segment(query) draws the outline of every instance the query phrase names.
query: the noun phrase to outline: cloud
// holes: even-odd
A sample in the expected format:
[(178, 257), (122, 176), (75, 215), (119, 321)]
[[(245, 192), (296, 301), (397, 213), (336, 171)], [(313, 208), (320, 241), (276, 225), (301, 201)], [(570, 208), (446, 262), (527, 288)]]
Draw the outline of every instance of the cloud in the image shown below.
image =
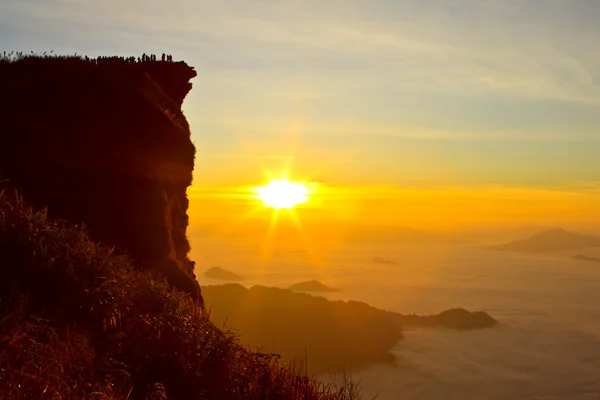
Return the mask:
[(261, 156), (255, 156), (246, 154), (238, 153), (209, 153), (201, 155), (204, 158), (213, 158), (236, 159), (240, 159), (263, 160), (276, 160), (289, 161), (294, 159), (294, 156), (267, 155)]
[[(599, 76), (600, 58), (593, 49), (600, 38), (600, 28), (593, 26), (583, 32), (580, 24), (585, 15), (599, 9), (596, 2), (581, 0), (578, 7), (567, 7), (568, 1), (472, 1), (451, 2), (444, 0), (422, 2), (358, 1), (331, 2), (297, 1), (284, 2), (262, 1), (147, 1), (141, 6), (130, 1), (89, 2), (54, 0), (42, 3), (8, 1), (9, 9), (21, 19), (56, 27), (63, 23), (91, 27), (92, 32), (129, 39), (145, 45), (178, 45), (185, 54), (195, 51), (216, 69), (236, 69), (247, 72), (249, 68), (281, 70), (288, 66), (294, 73), (294, 64), (301, 68), (306, 81), (316, 80), (326, 88), (350, 86), (355, 88), (382, 85), (390, 87), (415, 86), (430, 90), (470, 93), (489, 93), (595, 104), (600, 104)], [(240, 71), (245, 81), (252, 78)], [(269, 79), (264, 75), (261, 84)]]
[[(375, 2), (368, 10), (360, 6), (365, 2), (335, 2), (335, 7), (312, 2), (310, 7), (299, 7), (297, 2), (280, 3), (256, 2), (250, 7), (226, 8), (233, 13), (218, 13), (212, 23), (200, 25), (199, 30), (205, 34), (212, 33), (223, 39), (251, 44), (249, 48), (256, 56), (265, 57), (265, 63), (273, 62), (269, 57), (319, 58), (323, 69), (333, 68), (336, 58), (344, 58), (348, 64), (335, 70), (336, 74), (324, 74), (334, 83), (339, 79), (346, 83), (349, 76), (359, 77), (352, 83), (371, 87), (378, 83), (390, 86), (415, 85), (429, 89), (478, 93), (483, 92), (597, 104), (600, 100), (600, 90), (592, 75), (600, 61), (590, 50), (599, 37), (597, 29), (590, 34), (582, 35), (576, 25), (564, 23), (559, 14), (569, 17), (561, 6), (564, 2), (544, 3), (545, 14), (520, 2), (482, 2), (462, 1), (454, 10), (443, 6), (447, 1), (428, 2), (429, 8), (414, 6), (414, 2), (403, 2), (401, 6), (390, 7), (388, 2)], [(352, 68), (356, 64), (363, 68)]]
[[(28, 1), (3, 0), (3, 12), (0, 16), (0, 45), (8, 50), (37, 44), (39, 50), (101, 53), (170, 52), (196, 66), (200, 74), (185, 105), (193, 130), (205, 140), (224, 140), (232, 135), (258, 138), (283, 131), (291, 116), (302, 120), (304, 132), (326, 135), (386, 135), (433, 139), (467, 139), (485, 137), (493, 139), (594, 139), (600, 122), (598, 110), (600, 103), (600, 53), (594, 50), (600, 40), (600, 28), (592, 17), (600, 12), (600, 2), (593, 0), (464, 0), (394, 1), (388, 0), (298, 1), (187, 0), (135, 2), (131, 0), (83, 1), (67, 0)], [(238, 149), (227, 149), (222, 152), (235, 153)]]

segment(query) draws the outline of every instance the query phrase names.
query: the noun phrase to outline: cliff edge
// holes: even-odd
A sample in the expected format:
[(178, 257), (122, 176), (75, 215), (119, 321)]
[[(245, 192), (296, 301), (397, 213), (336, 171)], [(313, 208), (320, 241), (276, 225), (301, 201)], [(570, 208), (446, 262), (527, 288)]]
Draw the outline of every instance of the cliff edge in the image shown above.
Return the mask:
[(139, 61), (134, 58), (22, 57), (0, 59), (0, 116), (3, 122), (0, 131), (0, 176), (5, 180), (1, 185), (19, 188), (26, 200), (38, 207), (47, 207), (51, 217), (58, 217), (71, 223), (85, 225), (94, 239), (128, 253), (137, 268), (160, 270), (171, 285), (190, 294), (202, 304), (199, 285), (194, 274), (194, 262), (188, 258), (189, 244), (186, 236), (188, 201), (185, 190), (191, 184), (195, 153), (187, 121), (181, 110), (183, 100), (191, 88), (190, 80), (197, 75), (194, 69), (183, 62), (152, 61), (147, 57)]

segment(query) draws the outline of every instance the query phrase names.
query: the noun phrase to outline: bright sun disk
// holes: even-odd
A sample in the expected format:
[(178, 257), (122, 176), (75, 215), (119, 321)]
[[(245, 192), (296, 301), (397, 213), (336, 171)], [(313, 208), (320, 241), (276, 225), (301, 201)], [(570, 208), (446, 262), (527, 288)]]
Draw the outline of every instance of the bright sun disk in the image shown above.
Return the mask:
[(255, 188), (256, 198), (262, 201), (265, 206), (272, 207), (276, 209), (289, 209), (307, 201), (309, 192), (308, 188), (303, 183), (290, 182), (283, 178), (282, 180), (272, 181), (268, 184), (261, 187)]

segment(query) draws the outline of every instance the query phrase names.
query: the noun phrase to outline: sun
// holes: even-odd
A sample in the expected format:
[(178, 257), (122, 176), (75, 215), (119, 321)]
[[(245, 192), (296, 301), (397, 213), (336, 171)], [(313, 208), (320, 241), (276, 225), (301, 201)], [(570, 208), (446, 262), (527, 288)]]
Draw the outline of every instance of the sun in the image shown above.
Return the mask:
[(264, 206), (275, 208), (276, 210), (283, 209), (290, 209), (307, 201), (308, 199), (309, 190), (303, 183), (291, 182), (285, 179), (273, 181), (264, 186), (255, 188), (256, 195), (255, 197), (262, 201)]

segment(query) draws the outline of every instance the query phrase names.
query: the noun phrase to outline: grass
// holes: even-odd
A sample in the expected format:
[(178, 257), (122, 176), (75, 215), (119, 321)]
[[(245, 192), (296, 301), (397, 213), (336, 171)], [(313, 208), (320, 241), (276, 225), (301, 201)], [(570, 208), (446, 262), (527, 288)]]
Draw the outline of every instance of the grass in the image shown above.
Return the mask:
[(15, 191), (0, 191), (0, 266), (2, 277), (0, 284), (0, 399), (326, 399), (337, 400), (359, 398), (358, 386), (350, 380), (344, 379), (324, 384), (281, 362), (277, 355), (253, 351), (240, 345), (235, 335), (214, 325), (208, 314), (185, 294), (171, 289), (156, 272), (137, 270), (127, 257), (90, 240), (84, 228), (50, 219), (44, 210), (34, 210)]

